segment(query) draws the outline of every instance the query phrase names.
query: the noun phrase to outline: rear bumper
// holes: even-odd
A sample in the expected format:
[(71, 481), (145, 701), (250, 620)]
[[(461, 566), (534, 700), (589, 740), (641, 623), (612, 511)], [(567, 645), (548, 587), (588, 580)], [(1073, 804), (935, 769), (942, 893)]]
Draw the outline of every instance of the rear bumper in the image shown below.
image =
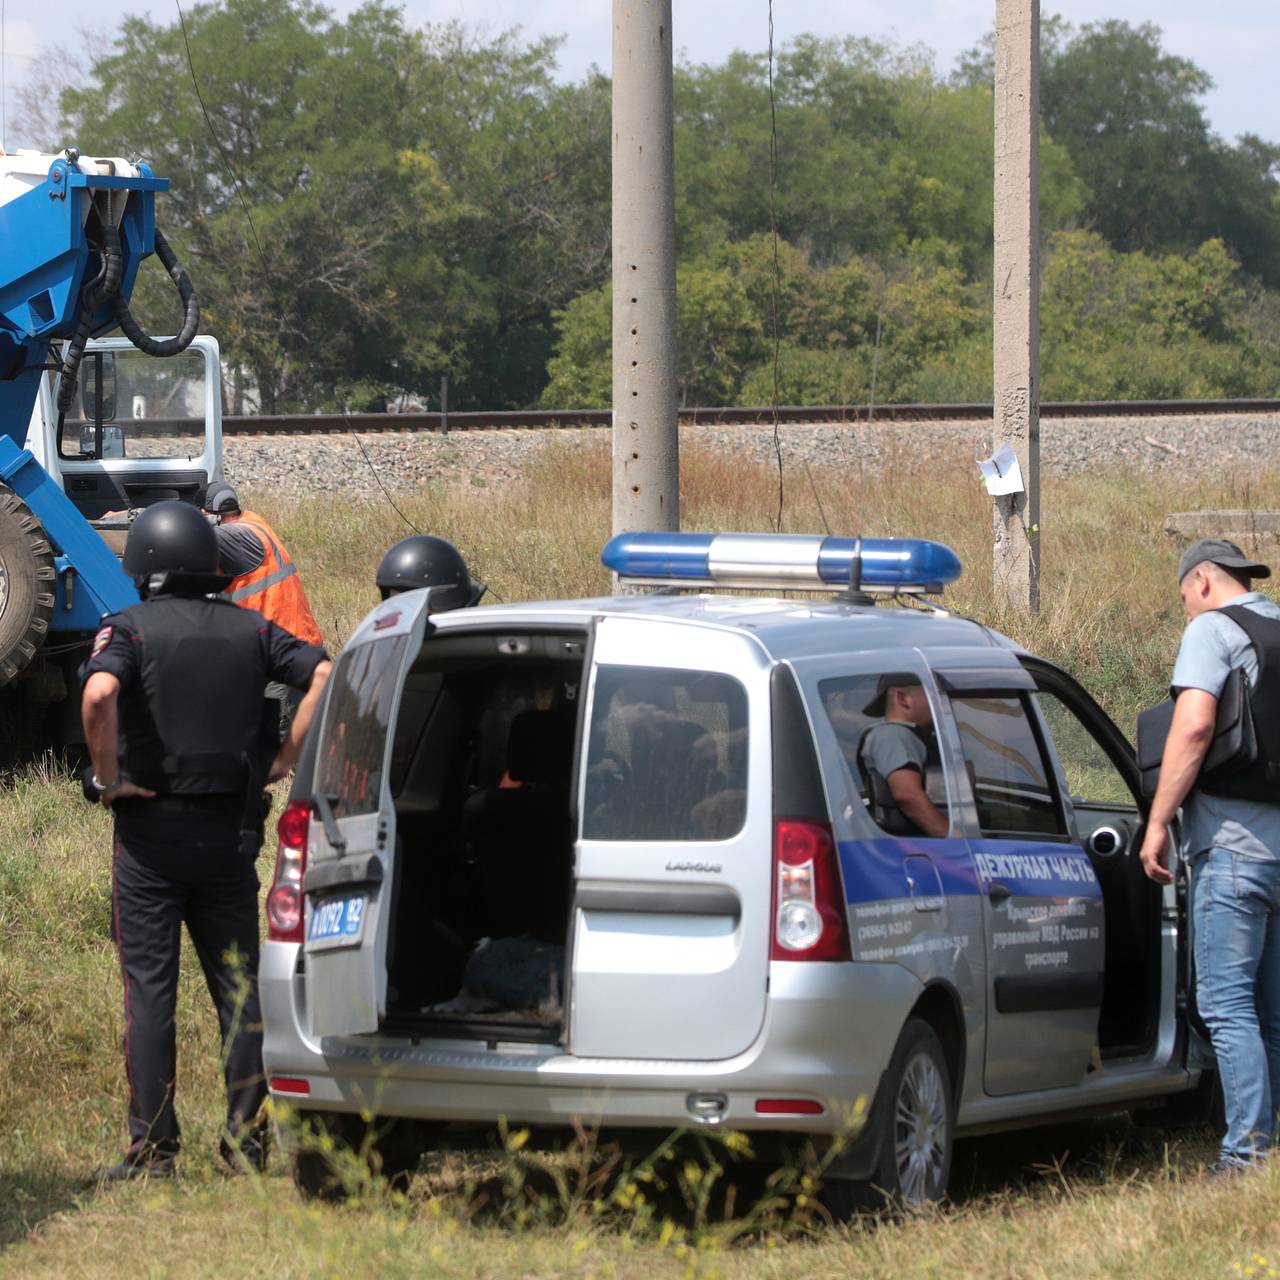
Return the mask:
[[(265, 1025), (264, 1060), (268, 1077), (283, 1076), (307, 1081), (308, 1094), (275, 1093), (282, 1102), (312, 1110), (354, 1112), (446, 1122), (494, 1123), (500, 1120), (541, 1126), (664, 1127), (713, 1124), (738, 1130), (830, 1134), (848, 1131), (858, 1104), (870, 1105), (906, 1016), (922, 990), (919, 981), (899, 965), (773, 963), (765, 1022), (754, 1045), (733, 1058), (712, 1062), (580, 1058), (558, 1046), (452, 1040), (414, 1041), (378, 1035), (312, 1039), (306, 1031), (305, 982), (296, 972), (299, 946), (270, 942), (263, 947), (260, 990)], [(760, 1114), (756, 1108), (761, 1098), (802, 1099), (822, 1105), (819, 1114)], [(710, 1119), (694, 1105), (715, 1107)]]

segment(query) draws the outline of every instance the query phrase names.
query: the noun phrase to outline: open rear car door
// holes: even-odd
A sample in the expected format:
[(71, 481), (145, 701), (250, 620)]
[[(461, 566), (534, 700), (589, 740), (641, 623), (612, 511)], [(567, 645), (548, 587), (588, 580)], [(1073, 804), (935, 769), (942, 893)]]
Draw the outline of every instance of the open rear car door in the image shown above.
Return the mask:
[(392, 597), (367, 618), (338, 661), (330, 683), (308, 796), (312, 807), (305, 880), (305, 959), (312, 1034), (319, 1036), (375, 1032), (387, 1007), (387, 953), (392, 914), (392, 890), (396, 844), (395, 815), (389, 792), (389, 761), (404, 680), (422, 645), (427, 621), (427, 591), (415, 591)]

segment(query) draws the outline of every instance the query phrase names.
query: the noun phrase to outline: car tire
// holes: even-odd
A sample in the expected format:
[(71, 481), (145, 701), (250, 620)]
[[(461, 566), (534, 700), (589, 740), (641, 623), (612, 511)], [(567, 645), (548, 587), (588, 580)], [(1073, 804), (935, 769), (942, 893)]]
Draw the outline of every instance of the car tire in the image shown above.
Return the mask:
[(1219, 1137), (1226, 1133), (1225, 1102), (1220, 1077), (1216, 1070), (1205, 1068), (1198, 1085), (1192, 1090), (1171, 1096), (1156, 1106), (1137, 1109), (1131, 1114), (1135, 1123), (1139, 1128), (1171, 1131), (1208, 1127)]
[(879, 1165), (876, 1186), (896, 1208), (915, 1209), (943, 1201), (950, 1174), (954, 1142), (954, 1110), (950, 1074), (943, 1048), (933, 1026), (921, 1019), (912, 1018), (904, 1028), (890, 1064), (889, 1081), (882, 1124)]
[(291, 1159), (291, 1175), (302, 1199), (341, 1204), (362, 1181), (361, 1172), (382, 1178), (392, 1189), (404, 1190), (424, 1151), (414, 1136), (414, 1126), (398, 1121), (377, 1118), (367, 1123), (359, 1116), (342, 1113), (303, 1112), (298, 1118), (299, 1133)]
[(823, 1201), (834, 1217), (843, 1220), (869, 1209), (917, 1210), (945, 1199), (953, 1155), (955, 1122), (950, 1074), (942, 1044), (930, 1023), (914, 1017), (904, 1027), (886, 1073), (881, 1114), (874, 1122), (879, 1125), (877, 1169), (870, 1183), (831, 1178), (823, 1187)]
[(53, 551), (42, 526), (28, 506), (6, 487), (0, 484), (0, 687), (9, 684), (28, 666), (44, 642), (54, 608), (56, 580)]

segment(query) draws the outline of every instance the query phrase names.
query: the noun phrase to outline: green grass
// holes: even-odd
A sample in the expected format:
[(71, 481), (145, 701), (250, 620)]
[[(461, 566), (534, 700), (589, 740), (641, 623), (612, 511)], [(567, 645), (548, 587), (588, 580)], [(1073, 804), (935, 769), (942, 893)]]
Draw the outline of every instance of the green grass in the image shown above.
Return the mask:
[[(263, 1179), (222, 1180), (214, 1168), (221, 1104), (216, 1023), (189, 947), (180, 992), (178, 1106), (184, 1129), (183, 1173), (174, 1185), (86, 1190), (88, 1171), (119, 1156), (125, 1137), (119, 976), (110, 939), (109, 820), (53, 769), (37, 765), (11, 777), (0, 793), (0, 1275), (540, 1276), (932, 1276), (965, 1277), (1161, 1276), (1165, 1280), (1275, 1273), (1280, 1262), (1279, 1169), (1224, 1187), (1202, 1185), (1197, 1174), (1213, 1148), (1204, 1132), (1181, 1136), (1169, 1146), (1122, 1120), (965, 1144), (957, 1155), (957, 1206), (910, 1222), (824, 1226), (808, 1201), (762, 1225), (744, 1217), (759, 1191), (745, 1174), (729, 1223), (717, 1207), (700, 1212), (689, 1186), (652, 1201), (649, 1214), (617, 1201), (626, 1181), (573, 1199), (529, 1189), (556, 1184), (524, 1154), (440, 1161), (399, 1200), (375, 1189), (344, 1210), (304, 1207), (279, 1168)], [(823, 471), (789, 474), (785, 528), (822, 531), (815, 490), (836, 532), (928, 534), (955, 545), (969, 569), (949, 602), (1073, 670), (1128, 729), (1137, 710), (1163, 695), (1181, 626), (1173, 580), (1178, 548), (1161, 531), (1165, 511), (1205, 505), (1280, 505), (1280, 477), (1260, 474), (1195, 486), (1133, 477), (1046, 483), (1043, 542), (1045, 607), (1037, 619), (1001, 616), (990, 593), (990, 507), (963, 459), (942, 474), (904, 470), (863, 480)], [(609, 584), (596, 556), (609, 528), (607, 452), (553, 454), (515, 485), (426, 489), (401, 505), (418, 527), (453, 538), (504, 600), (604, 593)], [(372, 571), (383, 549), (407, 530), (386, 504), (285, 503), (260, 494), (253, 503), (276, 524), (300, 565), (319, 620), (335, 647), (373, 603)], [(692, 448), (686, 451), (683, 502), (688, 528), (767, 529), (777, 493), (770, 469)]]

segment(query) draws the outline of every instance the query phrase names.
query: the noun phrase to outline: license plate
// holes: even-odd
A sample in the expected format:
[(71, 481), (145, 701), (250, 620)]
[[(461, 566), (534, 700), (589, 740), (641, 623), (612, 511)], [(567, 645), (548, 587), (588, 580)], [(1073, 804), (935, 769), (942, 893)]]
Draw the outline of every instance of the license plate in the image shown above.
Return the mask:
[(352, 946), (360, 944), (362, 937), (366, 899), (364, 894), (342, 896), (317, 900), (312, 909), (308, 933), (308, 945), (312, 948)]

